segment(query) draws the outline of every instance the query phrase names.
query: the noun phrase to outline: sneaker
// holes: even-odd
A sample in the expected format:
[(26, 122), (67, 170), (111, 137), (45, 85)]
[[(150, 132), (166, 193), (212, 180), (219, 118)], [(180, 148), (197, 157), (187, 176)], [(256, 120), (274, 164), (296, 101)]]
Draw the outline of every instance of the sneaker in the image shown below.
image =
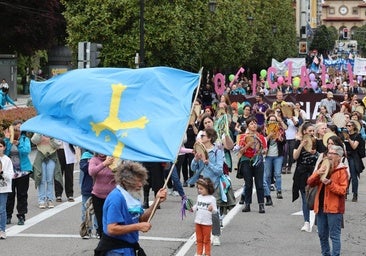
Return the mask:
[(6, 224), (8, 225), (11, 224), (11, 218), (9, 218), (11, 217), (7, 218)]
[(61, 196), (57, 196), (56, 198), (56, 202), (62, 202), (62, 197)]
[(173, 191), (172, 195), (175, 196), (179, 196), (179, 193), (177, 191)]
[(52, 201), (48, 201), (48, 208), (54, 208), (54, 203)]
[(5, 231), (0, 231), (0, 239), (6, 239), (7, 238), (6, 233)]
[(309, 232), (313, 231), (311, 229), (310, 223), (309, 222), (305, 222), (303, 228), (302, 226), (301, 231)]
[(18, 223), (16, 224), (20, 225), (24, 225), (25, 221), (25, 217), (20, 216), (22, 217), (18, 217)]
[(186, 180), (185, 182), (184, 180), (183, 187), (188, 187), (188, 184)]
[(39, 203), (39, 208), (41, 209), (45, 209), (46, 208), (46, 204), (43, 202), (44, 203)]
[(169, 188), (168, 189), (168, 195), (172, 195), (173, 193), (173, 189)]
[(215, 246), (220, 246), (221, 243), (220, 242), (219, 236), (212, 236), (212, 244)]
[(68, 202), (74, 202), (75, 201), (73, 197), (69, 196), (71, 197), (68, 197)]

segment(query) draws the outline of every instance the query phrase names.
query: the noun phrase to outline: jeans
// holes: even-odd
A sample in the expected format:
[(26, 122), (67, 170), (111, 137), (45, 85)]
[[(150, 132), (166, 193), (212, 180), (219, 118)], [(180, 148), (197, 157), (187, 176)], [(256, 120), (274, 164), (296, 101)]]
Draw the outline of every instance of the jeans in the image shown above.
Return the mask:
[(8, 193), (0, 193), (0, 231), (5, 231), (7, 215), (6, 212), (6, 208)]
[(220, 220), (220, 216), (219, 212), (215, 212), (217, 213), (212, 214), (212, 235), (216, 236), (220, 236), (221, 234)]
[(264, 195), (269, 197), (270, 193), (270, 189), (272, 177), (272, 171), (274, 170), (275, 181), (275, 185), (278, 192), (282, 190), (282, 183), (281, 174), (282, 168), (283, 156), (268, 156), (265, 158), (264, 169)]
[(302, 208), (304, 220), (306, 222), (310, 222), (310, 210), (309, 210), (307, 205), (305, 191), (301, 191), (302, 204)]
[[(85, 220), (86, 208), (86, 204), (87, 200), (92, 196), (90, 195), (82, 195), (81, 213), (81, 221), (83, 222)], [(97, 230), (98, 227), (97, 222), (95, 215), (94, 213), (93, 218), (93, 229)]]
[(264, 203), (264, 191), (263, 184), (264, 168), (263, 163), (261, 163), (256, 166), (252, 166), (251, 161), (247, 160), (241, 162), (240, 166), (240, 170), (243, 174), (245, 183), (245, 187), (244, 191), (245, 197), (245, 204), (250, 204), (252, 203), (253, 181), (253, 176), (257, 192), (257, 199), (258, 203)]
[(349, 168), (351, 177), (352, 191), (352, 193), (357, 194), (358, 194), (358, 182), (359, 184), (356, 168), (355, 163), (355, 159), (351, 157), (348, 157), (349, 164)]
[[(341, 232), (342, 218), (342, 214), (338, 213), (338, 214), (325, 213), (321, 210), (317, 215), (318, 236), (320, 240), (321, 250), (323, 256), (339, 256), (341, 249)], [(332, 242), (332, 254), (331, 252), (329, 242), (329, 237)]]
[(177, 191), (181, 197), (184, 197), (185, 195), (185, 193), (183, 189), (182, 184), (179, 178), (178, 172), (176, 166), (174, 166), (171, 176), (172, 182), (173, 180), (173, 185), (174, 191)]
[(54, 189), (54, 181), (55, 163), (54, 161), (49, 159), (46, 163), (46, 161), (42, 162), (42, 177), (41, 182), (38, 189), (38, 202), (40, 203), (44, 203), (47, 201), (53, 201), (55, 200)]

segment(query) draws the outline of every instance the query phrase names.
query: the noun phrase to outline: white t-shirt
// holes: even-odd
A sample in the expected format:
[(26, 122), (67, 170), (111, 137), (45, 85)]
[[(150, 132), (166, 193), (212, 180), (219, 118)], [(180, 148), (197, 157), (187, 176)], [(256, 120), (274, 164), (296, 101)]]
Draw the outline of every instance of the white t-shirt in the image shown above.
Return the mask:
[(0, 158), (2, 165), (2, 170), (3, 172), (2, 177), (5, 179), (0, 180), (0, 193), (5, 193), (12, 192), (12, 179), (14, 175), (13, 166), (13, 165), (10, 158), (8, 156), (4, 155)]
[[(195, 213), (196, 213), (195, 218), (195, 223), (205, 225), (212, 225), (212, 213), (216, 213), (217, 211), (216, 198), (212, 195), (207, 195), (203, 196), (198, 194), (196, 203), (192, 208)], [(211, 205), (213, 207), (212, 211), (209, 211), (208, 208)]]

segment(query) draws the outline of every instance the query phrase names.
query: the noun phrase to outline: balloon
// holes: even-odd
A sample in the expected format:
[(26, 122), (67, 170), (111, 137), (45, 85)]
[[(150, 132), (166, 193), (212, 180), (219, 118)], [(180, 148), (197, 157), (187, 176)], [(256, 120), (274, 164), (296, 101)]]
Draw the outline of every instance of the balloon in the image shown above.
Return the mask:
[(315, 74), (311, 73), (310, 75), (309, 73), (309, 77), (310, 81), (314, 81), (315, 79)]
[(325, 74), (325, 79), (328, 80), (329, 80), (329, 74)]
[(319, 84), (315, 81), (311, 81), (311, 86), (314, 91), (317, 89), (318, 85)]
[(267, 73), (268, 72), (264, 69), (263, 68), (260, 72), (260, 76), (263, 78), (266, 77)]
[(278, 84), (282, 85), (284, 82), (284, 78), (281, 76), (277, 78), (277, 80)]
[(229, 80), (230, 82), (234, 80), (235, 76), (234, 74), (230, 74), (229, 76)]
[(285, 77), (288, 77), (289, 71), (287, 69), (285, 72)]
[(292, 84), (293, 82), (293, 86), (294, 88), (298, 88), (300, 84), (300, 78), (298, 77), (294, 77), (293, 80)]
[(360, 84), (362, 81), (362, 76), (358, 75), (357, 78), (357, 80)]

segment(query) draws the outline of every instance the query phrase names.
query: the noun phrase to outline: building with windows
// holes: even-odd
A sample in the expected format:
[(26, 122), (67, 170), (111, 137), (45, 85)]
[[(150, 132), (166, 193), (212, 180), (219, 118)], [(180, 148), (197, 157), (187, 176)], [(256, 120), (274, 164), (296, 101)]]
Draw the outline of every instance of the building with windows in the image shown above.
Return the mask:
[(322, 5), (321, 14), (322, 19), (321, 24), (327, 27), (334, 27), (339, 33), (339, 40), (352, 39), (355, 29), (364, 25), (366, 25), (366, 2), (363, 0), (324, 0)]

